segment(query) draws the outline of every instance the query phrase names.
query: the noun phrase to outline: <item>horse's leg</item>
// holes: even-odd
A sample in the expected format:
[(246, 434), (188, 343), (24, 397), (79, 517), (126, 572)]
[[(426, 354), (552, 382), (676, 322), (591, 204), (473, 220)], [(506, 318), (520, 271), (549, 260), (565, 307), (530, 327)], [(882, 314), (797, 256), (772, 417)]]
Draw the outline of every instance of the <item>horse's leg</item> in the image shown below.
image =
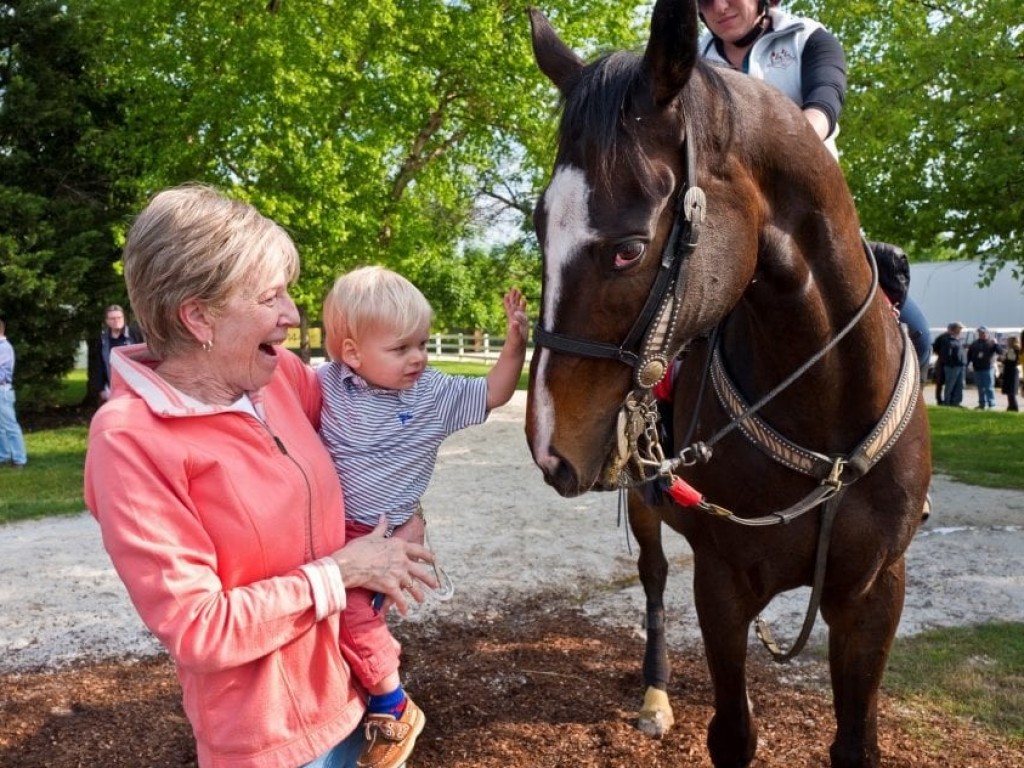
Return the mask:
[(837, 601), (822, 600), (822, 614), (829, 626), (829, 656), (837, 729), (835, 739), (830, 749), (833, 768), (874, 768), (880, 764), (880, 752), (877, 741), (877, 715), (878, 693), (891, 646), (903, 608), (905, 579), (905, 562), (902, 557), (887, 570), (881, 573), (869, 590), (855, 600)]
[(643, 666), (645, 693), (638, 719), (638, 728), (647, 735), (660, 739), (675, 723), (667, 692), (670, 670), (665, 641), (665, 614), (663, 598), (667, 579), (668, 565), (662, 546), (660, 516), (645, 503), (639, 490), (629, 492), (628, 506), (629, 522), (638, 546), (638, 572), (646, 597), (645, 627), (647, 636)]
[(743, 768), (753, 760), (757, 742), (757, 730), (747, 692), (745, 669), (749, 626), (758, 609), (751, 594), (734, 580), (741, 577), (713, 554), (695, 552), (694, 594), (705, 650), (714, 691), (714, 714), (708, 726), (707, 746), (712, 763), (717, 768)]

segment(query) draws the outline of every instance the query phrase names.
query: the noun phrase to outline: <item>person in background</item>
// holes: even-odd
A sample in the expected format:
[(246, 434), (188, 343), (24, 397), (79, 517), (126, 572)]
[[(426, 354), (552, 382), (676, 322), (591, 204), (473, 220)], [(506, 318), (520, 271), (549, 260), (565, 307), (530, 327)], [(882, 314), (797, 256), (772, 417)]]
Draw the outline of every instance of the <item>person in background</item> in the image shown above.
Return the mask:
[(932, 342), (932, 351), (936, 356), (936, 360), (933, 371), (933, 375), (935, 386), (935, 399), (937, 405), (945, 405), (944, 394), (944, 367), (942, 361), (942, 354), (950, 334), (951, 324), (947, 330), (937, 336)]
[(16, 356), (13, 346), (6, 337), (6, 326), (4, 320), (0, 319), (0, 466), (8, 466), (14, 469), (23, 469), (27, 463), (27, 455), (22, 431), (17, 419), (15, 407), (16, 398), (13, 383)]
[(941, 365), (943, 369), (944, 388), (942, 400), (943, 404), (947, 406), (960, 407), (962, 402), (964, 381), (965, 353), (961, 337), (963, 326), (961, 322), (952, 322), (947, 327), (947, 333), (938, 338), (941, 342), (937, 351), (937, 366)]
[(995, 405), (993, 359), (1004, 351), (999, 344), (989, 337), (986, 326), (982, 326), (977, 329), (977, 337), (969, 346), (967, 352), (968, 364), (974, 369), (974, 380), (978, 391), (979, 403), (975, 410), (993, 409)]
[[(347, 495), (345, 514), (348, 541), (371, 534), (382, 515), (387, 517), (389, 528), (423, 544), (426, 526), (420, 499), (428, 486), (442, 441), (455, 431), (483, 422), (491, 410), (508, 402), (516, 388), (524, 364), (527, 334), (525, 302), (519, 290), (508, 291), (503, 300), (507, 324), (506, 340), (496, 362), (485, 378), (447, 375), (428, 366), (427, 345), (433, 312), (425, 296), (407, 279), (389, 269), (363, 266), (338, 278), (324, 302), (323, 324), (330, 361), (316, 369), (322, 386), (323, 408), (320, 432)], [(405, 692), (400, 679), (400, 646), (389, 632), (384, 613), (378, 609), (371, 589), (350, 588), (343, 640), (360, 653), (350, 660), (357, 676), (369, 693), (365, 746), (358, 768), (397, 768), (409, 757), (426, 720), (421, 710)], [(446, 576), (439, 570), (437, 579), (444, 584)]]
[(106, 328), (101, 332), (100, 341), (102, 381), (101, 399), (105, 401), (110, 397), (110, 356), (111, 350), (117, 347), (141, 343), (144, 339), (142, 333), (136, 328), (126, 325), (124, 310), (121, 306), (115, 304), (107, 307), (105, 311), (105, 322)]
[(810, 18), (793, 16), (778, 8), (779, 0), (699, 0), (699, 13), (708, 31), (700, 38), (698, 50), (705, 59), (722, 63), (775, 86), (800, 107), (812, 128), (833, 155), (839, 158), (835, 140), (839, 132), (839, 119), (845, 99), (847, 83), (845, 54), (839, 41), (818, 22)]
[(1008, 411), (1019, 411), (1017, 395), (1020, 384), (1021, 346), (1019, 337), (1013, 336), (1007, 340), (1005, 349), (999, 359), (1002, 364), (1002, 379), (1001, 390), (1008, 398)]
[(111, 397), (91, 420), (85, 465), (85, 502), (100, 525), (104, 546), (143, 621), (166, 648), (175, 665), (201, 768), (353, 768), (362, 746), (365, 703), (340, 644), (348, 587), (384, 593), (401, 613), (437, 585), (430, 567), (434, 557), (427, 548), (399, 537), (385, 538), (386, 519), (370, 534), (350, 542), (345, 538), (343, 494), (330, 459), (317, 434), (322, 396), (315, 372), (281, 345), (300, 317), (288, 291), (300, 268), (295, 246), (282, 228), (245, 203), (229, 199), (209, 187), (189, 185), (159, 192), (132, 224), (122, 257), (128, 294), (147, 338), (146, 344), (113, 350)]
[[(790, 15), (779, 8), (780, 0), (699, 0), (698, 9), (707, 30), (699, 40), (698, 49), (705, 59), (723, 64), (773, 85), (800, 107), (810, 126), (838, 161), (836, 141), (847, 88), (846, 60), (842, 46), (835, 36), (814, 19)], [(899, 319), (905, 326), (918, 358), (921, 371), (926, 371), (931, 351), (930, 333), (927, 320), (920, 308), (907, 294), (898, 303)], [(901, 248), (881, 243), (872, 243), (880, 271), (891, 268), (880, 246), (897, 250), (906, 260)], [(909, 267), (905, 279), (909, 285)]]

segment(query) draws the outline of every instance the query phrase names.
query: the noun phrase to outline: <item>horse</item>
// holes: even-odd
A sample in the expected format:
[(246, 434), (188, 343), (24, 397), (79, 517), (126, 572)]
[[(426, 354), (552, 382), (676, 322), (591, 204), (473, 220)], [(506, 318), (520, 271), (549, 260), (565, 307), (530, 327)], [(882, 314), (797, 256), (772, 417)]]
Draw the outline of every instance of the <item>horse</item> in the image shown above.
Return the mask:
[[(533, 460), (550, 486), (566, 498), (593, 490), (626, 492), (629, 524), (639, 548), (638, 573), (646, 595), (645, 692), (639, 715), (640, 730), (658, 738), (672, 726), (663, 596), (668, 568), (661, 541), (663, 525), (685, 536), (693, 553), (693, 597), (715, 697), (705, 743), (714, 766), (747, 766), (754, 758), (758, 734), (745, 672), (751, 623), (779, 661), (797, 652), (819, 612), (826, 624), (835, 721), (829, 759), (837, 767), (879, 765), (877, 696), (905, 599), (905, 552), (921, 521), (930, 479), (930, 441), (915, 357), (892, 308), (877, 288), (878, 272), (842, 170), (789, 99), (751, 77), (703, 62), (697, 53), (698, 17), (694, 0), (657, 0), (643, 52), (616, 51), (586, 62), (565, 44), (539, 9), (529, 9), (534, 59), (563, 98), (553, 171), (533, 211), (543, 273), (528, 388), (525, 432)], [(812, 588), (804, 630), (790, 649), (784, 651), (758, 616), (775, 595), (806, 585)], [(670, 395), (672, 414), (657, 397), (656, 391)]]

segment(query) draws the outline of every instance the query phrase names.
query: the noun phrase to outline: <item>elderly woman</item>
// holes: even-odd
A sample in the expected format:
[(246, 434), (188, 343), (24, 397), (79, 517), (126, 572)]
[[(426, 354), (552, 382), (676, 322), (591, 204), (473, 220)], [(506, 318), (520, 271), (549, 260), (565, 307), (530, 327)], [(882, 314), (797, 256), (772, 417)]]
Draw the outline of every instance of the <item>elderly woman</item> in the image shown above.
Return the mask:
[(318, 437), (320, 391), (314, 372), (280, 346), (299, 316), (287, 289), (298, 273), (297, 251), (284, 230), (248, 205), (228, 199), (206, 187), (190, 186), (160, 192), (132, 225), (123, 255), (128, 293), (148, 343), (121, 348), (112, 355), (112, 396), (92, 420), (85, 470), (86, 503), (100, 524), (105, 547), (144, 622), (164, 645), (175, 663), (202, 767), (353, 766), (362, 744), (363, 699), (354, 684), (339, 635), (348, 586), (381, 592), (404, 613), (409, 595), (422, 601), (424, 587), (438, 587), (427, 565), (434, 558), (427, 549), (398, 537), (384, 538), (385, 520), (373, 534), (346, 544), (342, 493), (330, 459)]

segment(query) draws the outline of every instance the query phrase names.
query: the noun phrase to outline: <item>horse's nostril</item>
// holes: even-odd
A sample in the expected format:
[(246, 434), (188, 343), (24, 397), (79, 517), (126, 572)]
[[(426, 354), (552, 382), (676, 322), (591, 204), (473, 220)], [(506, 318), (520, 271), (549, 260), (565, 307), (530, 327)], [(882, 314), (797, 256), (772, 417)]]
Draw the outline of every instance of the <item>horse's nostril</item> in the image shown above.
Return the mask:
[(574, 467), (560, 456), (554, 453), (545, 453), (543, 457), (538, 457), (536, 462), (543, 472), (546, 482), (562, 496), (576, 496), (587, 490), (581, 486), (580, 479)]
[(554, 475), (558, 473), (563, 462), (559, 456), (547, 453), (535, 457), (535, 462), (542, 471), (546, 477)]

